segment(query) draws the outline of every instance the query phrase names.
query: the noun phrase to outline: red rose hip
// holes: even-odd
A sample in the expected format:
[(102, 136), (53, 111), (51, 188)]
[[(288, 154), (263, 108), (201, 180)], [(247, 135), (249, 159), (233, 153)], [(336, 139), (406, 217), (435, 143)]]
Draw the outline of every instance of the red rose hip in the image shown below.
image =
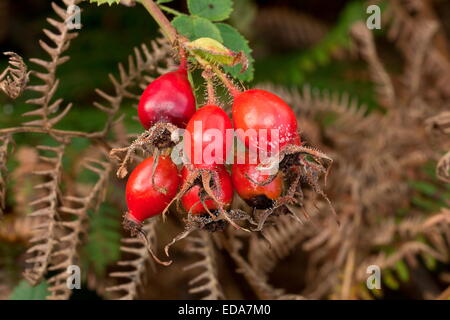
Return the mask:
[(176, 195), (181, 180), (176, 166), (169, 157), (160, 156), (152, 178), (152, 168), (154, 164), (154, 157), (150, 157), (146, 159), (135, 168), (128, 179), (126, 187), (126, 199), (129, 211), (128, 218), (139, 223), (146, 219), (159, 214), (163, 211), (170, 201)]
[[(181, 201), (183, 206), (186, 211), (193, 215), (207, 214), (206, 208), (211, 211), (218, 210), (218, 204), (212, 199), (206, 193), (199, 184), (195, 184), (182, 196)], [(215, 181), (219, 185), (213, 187), (215, 198), (223, 204), (223, 209), (227, 209), (231, 204), (233, 196), (233, 190), (230, 176), (224, 166), (221, 166), (214, 170), (218, 177)], [(188, 178), (189, 170), (185, 165), (182, 170), (182, 179), (184, 182)], [(203, 201), (204, 205), (201, 202), (201, 197), (205, 197)]]
[[(299, 144), (300, 140), (298, 134), (296, 117), (292, 109), (279, 97), (267, 91), (257, 89), (253, 89), (236, 94), (232, 108), (233, 124), (239, 138), (245, 142), (246, 147), (252, 147), (256, 149), (264, 148), (269, 154), (274, 151), (281, 150), (286, 144)], [(273, 129), (278, 130), (278, 138), (271, 130)], [(255, 134), (251, 135), (249, 130), (256, 130)], [(262, 128), (266, 130), (267, 136), (264, 134)], [(245, 136), (246, 132), (249, 135)]]
[(180, 128), (184, 128), (191, 117), (196, 112), (195, 99), (185, 68), (180, 68), (176, 71), (170, 72), (163, 75), (151, 82), (144, 91), (140, 99), (138, 107), (138, 113), (140, 121), (144, 128), (148, 129), (158, 122), (168, 122), (173, 124)]
[(270, 176), (257, 169), (258, 164), (251, 164), (247, 163), (243, 164), (234, 163), (232, 166), (231, 176), (234, 188), (241, 198), (250, 206), (259, 209), (269, 209), (281, 195), (283, 190), (283, 182), (281, 172), (277, 173), (275, 177)]
[(192, 117), (186, 127), (187, 135), (184, 140), (184, 150), (188, 158), (193, 166), (200, 169), (210, 169), (225, 164), (227, 156), (232, 146), (232, 134), (227, 134), (232, 127), (231, 121), (227, 114), (219, 107), (215, 105), (206, 105), (198, 110)]

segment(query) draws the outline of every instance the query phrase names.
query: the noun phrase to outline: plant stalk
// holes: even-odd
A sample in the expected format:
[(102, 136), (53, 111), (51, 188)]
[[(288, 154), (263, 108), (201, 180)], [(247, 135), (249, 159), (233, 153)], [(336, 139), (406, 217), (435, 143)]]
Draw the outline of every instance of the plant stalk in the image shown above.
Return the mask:
[(176, 30), (158, 6), (153, 0), (139, 0), (142, 4), (147, 10), (157, 23), (161, 29), (165, 37), (173, 44), (178, 38), (178, 34)]

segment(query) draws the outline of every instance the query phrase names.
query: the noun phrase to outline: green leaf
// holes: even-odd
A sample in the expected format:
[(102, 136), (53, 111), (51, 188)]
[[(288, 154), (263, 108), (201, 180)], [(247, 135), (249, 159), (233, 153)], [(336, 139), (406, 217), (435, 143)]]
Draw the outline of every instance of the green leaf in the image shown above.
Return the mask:
[(192, 41), (202, 37), (211, 38), (216, 40), (220, 42), (223, 42), (220, 32), (217, 26), (210, 21), (206, 19), (201, 17), (191, 16), (182, 15), (177, 17), (172, 20), (172, 23), (179, 33), (183, 35)]
[(88, 236), (88, 241), (85, 246), (83, 254), (84, 264), (91, 266), (98, 275), (103, 276), (109, 264), (120, 258), (120, 241), (121, 237), (120, 228), (120, 212), (115, 208), (106, 204), (102, 204), (97, 212), (90, 212), (90, 217), (91, 227)]
[(434, 271), (436, 268), (437, 264), (437, 260), (433, 257), (427, 254), (425, 256), (424, 254), (424, 259), (426, 267), (430, 270)]
[(15, 288), (10, 297), (10, 300), (45, 300), (49, 293), (48, 288), (48, 284), (44, 281), (37, 285), (33, 287), (26, 280), (22, 280)]
[(232, 0), (188, 0), (187, 2), (189, 11), (192, 15), (196, 15), (208, 19), (212, 21), (221, 21), (227, 19), (230, 15), (233, 10), (233, 4)]
[(120, 2), (120, 0), (89, 0), (91, 4), (92, 3), (97, 3), (98, 7), (99, 6), (103, 4), (107, 4), (111, 6), (113, 4), (119, 4)]
[(396, 271), (399, 276), (400, 280), (404, 281), (402, 282), (407, 282), (409, 279), (409, 271), (407, 266), (403, 260), (399, 260), (395, 265), (395, 269)]
[(224, 67), (224, 69), (234, 77), (244, 81), (251, 81), (253, 78), (254, 68), (253, 64), (254, 60), (251, 54), (252, 50), (249, 46), (248, 41), (234, 28), (229, 25), (222, 23), (215, 24), (220, 31), (221, 36), (223, 39), (223, 43), (227, 48), (237, 52), (241, 51), (245, 54), (248, 61), (248, 67), (246, 71), (242, 73), (240, 72), (242, 67), (238, 65), (233, 67)]
[(409, 184), (411, 187), (427, 195), (432, 196), (436, 194), (437, 192), (437, 187), (434, 185), (425, 181), (410, 181)]
[(157, 4), (162, 4), (171, 2), (174, 0), (157, 0), (157, 2), (156, 0)]
[(394, 276), (389, 269), (383, 271), (383, 275), (382, 277), (383, 281), (390, 289), (394, 290), (398, 290), (400, 286), (398, 282), (395, 278)]

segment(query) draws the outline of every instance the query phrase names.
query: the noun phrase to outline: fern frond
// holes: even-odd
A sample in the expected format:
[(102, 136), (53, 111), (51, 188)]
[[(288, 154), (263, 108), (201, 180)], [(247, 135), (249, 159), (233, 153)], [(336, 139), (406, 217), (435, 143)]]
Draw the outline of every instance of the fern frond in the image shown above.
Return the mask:
[(27, 70), (27, 67), (22, 58), (17, 54), (13, 52), (4, 52), (5, 55), (9, 56), (9, 65), (6, 69), (0, 76), (0, 90), (2, 91), (11, 98), (15, 99), (19, 97), (25, 88), (28, 82), (29, 78), (29, 74)]
[(121, 62), (118, 67), (119, 71), (119, 79), (110, 73), (109, 77), (114, 87), (114, 94), (108, 94), (99, 89), (96, 90), (97, 94), (106, 101), (104, 103), (95, 102), (94, 106), (108, 115), (107, 122), (104, 131), (109, 130), (113, 123), (114, 118), (122, 103), (125, 98), (133, 99), (137, 101), (140, 95), (131, 91), (131, 88), (136, 88), (145, 89), (148, 83), (154, 80), (158, 76), (172, 70), (176, 66), (171, 55), (171, 48), (169, 42), (160, 38), (151, 42), (151, 52), (146, 44), (142, 44), (140, 48), (134, 47), (134, 55), (129, 55), (128, 60), (128, 68), (127, 70)]
[[(426, 120), (426, 125), (429, 131), (431, 131), (437, 135), (441, 135), (450, 136), (450, 112), (444, 111), (437, 115)], [(450, 181), (450, 149), (446, 154), (442, 156), (438, 162), (436, 169), (436, 176), (443, 181), (449, 183)]]
[[(439, 23), (434, 18), (429, 16), (425, 11), (431, 9), (426, 1), (407, 1), (405, 6), (396, 1), (391, 1), (386, 12), (386, 16), (390, 22), (388, 33), (388, 38), (391, 39), (402, 52), (408, 61), (414, 61), (413, 57), (419, 49), (416, 46), (421, 43), (417, 41), (417, 34), (418, 30), (422, 30), (425, 22), (425, 25), (431, 21), (434, 23)], [(450, 90), (447, 84), (450, 82), (450, 62), (441, 49), (435, 45), (427, 47), (423, 58), (422, 67), (423, 72), (430, 76), (436, 82), (432, 81), (434, 89), (438, 89), (446, 98), (450, 97)], [(432, 85), (429, 81), (428, 85)]]
[(436, 168), (436, 174), (438, 178), (445, 182), (450, 183), (450, 151), (448, 151), (439, 161)]
[(24, 123), (24, 125), (35, 126), (41, 126), (45, 128), (51, 128), (56, 124), (68, 113), (73, 104), (68, 104), (61, 112), (60, 110), (63, 100), (61, 99), (53, 100), (59, 85), (59, 80), (56, 75), (57, 68), (61, 65), (69, 60), (68, 56), (63, 55), (68, 49), (72, 40), (77, 36), (77, 32), (71, 32), (66, 22), (71, 20), (73, 14), (68, 13), (67, 7), (78, 3), (82, 0), (63, 0), (64, 8), (52, 2), (52, 8), (59, 18), (59, 20), (48, 18), (48, 23), (54, 27), (55, 31), (44, 29), (44, 32), (49, 40), (49, 44), (41, 39), (40, 46), (49, 56), (51, 60), (33, 59), (29, 60), (40, 67), (45, 71), (32, 71), (30, 74), (44, 82), (39, 85), (28, 86), (27, 89), (33, 91), (38, 92), (40, 96), (28, 100), (27, 103), (39, 106), (38, 109), (24, 113), (23, 116), (34, 116), (38, 119)]
[(215, 259), (215, 252), (214, 245), (208, 233), (204, 232), (200, 232), (199, 236), (191, 236), (187, 238), (189, 242), (187, 249), (188, 252), (201, 255), (201, 259), (185, 267), (184, 270), (189, 270), (198, 268), (203, 269), (201, 273), (193, 279), (189, 281), (189, 287), (190, 285), (189, 293), (193, 294), (204, 293), (202, 300), (217, 300), (224, 299), (224, 295), (218, 278), (218, 268)]
[(92, 209), (97, 212), (99, 204), (104, 200), (104, 192), (107, 186), (112, 167), (110, 163), (95, 159), (87, 159), (84, 165), (88, 171), (91, 171), (97, 175), (97, 181), (86, 197), (68, 196), (64, 198), (63, 205), (59, 207), (59, 212), (61, 216), (61, 220), (56, 223), (62, 235), (58, 239), (58, 243), (51, 255), (51, 260), (52, 264), (47, 269), (57, 273), (47, 280), (49, 287), (50, 295), (47, 299), (56, 300), (68, 299), (73, 291), (68, 288), (66, 281), (68, 276), (67, 268), (72, 265), (79, 265), (79, 261), (78, 250), (86, 235), (88, 229), (89, 221), (88, 210)]
[(321, 91), (317, 88), (313, 88), (308, 85), (303, 86), (300, 92), (295, 89), (290, 89), (265, 83), (267, 84), (259, 84), (255, 87), (273, 92), (278, 95), (290, 105), (299, 118), (308, 118), (312, 120), (322, 112), (332, 112), (336, 114), (336, 118), (335, 126), (346, 127), (350, 124), (354, 127), (356, 125), (366, 126), (366, 120), (367, 106), (359, 103), (357, 98), (351, 96), (347, 93), (340, 94), (337, 92), (332, 92), (325, 90)]
[(378, 98), (378, 102), (383, 106), (387, 108), (391, 108), (395, 107), (396, 98), (395, 91), (391, 77), (386, 71), (383, 65), (379, 59), (376, 50), (372, 32), (369, 30), (364, 22), (361, 21), (356, 23), (352, 26), (351, 33), (363, 57), (368, 64), (371, 76), (373, 81), (377, 86), (376, 90)]
[(270, 38), (272, 43), (274, 40), (276, 43), (281, 44), (285, 47), (296, 48), (301, 48), (310, 47), (322, 40), (328, 31), (328, 27), (321, 21), (307, 14), (280, 7), (270, 7), (259, 10), (257, 18), (255, 20), (256, 24), (255, 29), (259, 34)]
[[(286, 295), (283, 289), (275, 288), (267, 282), (266, 277), (262, 276), (261, 273), (254, 269), (252, 267), (244, 258), (240, 252), (243, 247), (243, 241), (233, 234), (230, 239), (222, 241), (222, 244), (238, 267), (236, 271), (242, 274), (259, 299), (281, 299), (285, 298), (288, 299), (292, 298), (299, 299), (303, 299), (303, 297), (299, 295)], [(233, 229), (231, 232), (236, 233)]]
[(33, 285), (38, 284), (45, 274), (50, 261), (50, 256), (54, 249), (57, 242), (56, 235), (58, 214), (57, 210), (61, 203), (61, 196), (59, 187), (61, 179), (62, 169), (62, 160), (66, 145), (62, 144), (56, 147), (39, 146), (38, 150), (52, 153), (55, 156), (40, 156), (41, 160), (50, 167), (35, 173), (49, 180), (34, 187), (35, 189), (42, 190), (46, 193), (30, 204), (37, 209), (29, 215), (29, 219), (36, 219), (36, 223), (34, 227), (34, 237), (30, 240), (31, 246), (26, 253), (32, 256), (25, 261), (30, 265), (24, 272), (25, 278)]
[(6, 203), (5, 204), (6, 198), (6, 189), (7, 187), (6, 182), (7, 166), (6, 168), (8, 153), (8, 148), (12, 141), (12, 137), (8, 135), (6, 136), (0, 136), (0, 219), (3, 216)]
[[(118, 299), (123, 300), (132, 300), (137, 298), (140, 290), (147, 281), (149, 267), (153, 269), (155, 268), (153, 259), (150, 255), (148, 250), (140, 238), (133, 237), (122, 239), (121, 250), (124, 255), (131, 255), (131, 258), (124, 258), (116, 264), (125, 270), (123, 271), (112, 272), (109, 277), (120, 279), (123, 283), (105, 289), (110, 292), (114, 292), (118, 293)], [(151, 219), (148, 223), (144, 224), (143, 229), (152, 248), (156, 248), (157, 235), (156, 232), (157, 219)]]
[(276, 218), (275, 225), (264, 228), (264, 235), (265, 239), (259, 237), (255, 234), (250, 235), (249, 244), (248, 260), (253, 269), (264, 276), (272, 271), (279, 261), (288, 256), (299, 244), (305, 235), (304, 230), (305, 226), (296, 221), (291, 217), (287, 215), (283, 215)]

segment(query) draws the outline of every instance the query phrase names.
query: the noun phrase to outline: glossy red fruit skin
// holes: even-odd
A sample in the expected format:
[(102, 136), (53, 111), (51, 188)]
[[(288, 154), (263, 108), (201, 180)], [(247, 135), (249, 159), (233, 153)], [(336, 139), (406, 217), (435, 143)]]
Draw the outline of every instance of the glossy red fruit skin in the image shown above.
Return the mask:
[[(184, 136), (184, 151), (193, 166), (202, 169), (213, 169), (224, 164), (232, 146), (232, 135), (227, 135), (227, 131), (232, 129), (232, 124), (230, 119), (226, 113), (220, 107), (213, 105), (206, 105), (198, 110), (192, 117), (186, 127), (186, 131), (190, 134)], [(222, 143), (218, 145), (218, 150), (221, 150), (221, 153), (216, 154), (215, 150), (204, 152), (206, 148), (216, 141), (215, 136), (210, 132), (211, 128), (222, 137)], [(199, 124), (201, 124), (201, 131), (199, 125)]]
[(196, 111), (196, 106), (195, 99), (192, 88), (188, 79), (186, 68), (181, 68), (176, 71), (167, 73), (159, 77), (150, 83), (144, 91), (140, 99), (138, 106), (138, 113), (140, 121), (144, 128), (148, 129), (154, 125), (158, 121), (168, 122), (173, 124), (180, 128), (184, 128), (189, 120)]
[(247, 163), (243, 164), (238, 164), (236, 163), (232, 165), (231, 176), (234, 189), (244, 201), (246, 201), (249, 205), (258, 209), (268, 209), (273, 203), (276, 200), (281, 196), (283, 189), (283, 180), (281, 175), (279, 172), (274, 180), (268, 184), (262, 186), (254, 183), (254, 182), (263, 183), (269, 179), (270, 177), (261, 173), (261, 171), (256, 169), (259, 164), (251, 164)]
[[(265, 144), (259, 134), (252, 137), (247, 137), (243, 136), (241, 128), (244, 132), (249, 129), (254, 129), (258, 132), (259, 129), (268, 129), (267, 151), (270, 153), (277, 149), (281, 150), (286, 144), (300, 144), (300, 140), (297, 129), (297, 122), (296, 117), (293, 111), (281, 98), (274, 94), (264, 90), (252, 89), (240, 93), (235, 97), (232, 109), (233, 124), (238, 136), (245, 144), (247, 148), (252, 147), (258, 149), (265, 148)], [(270, 134), (270, 129), (279, 129), (279, 139), (275, 139)]]
[[(220, 192), (215, 193), (215, 195), (219, 201), (221, 201), (224, 205), (224, 209), (227, 209), (231, 204), (233, 196), (233, 190), (231, 178), (229, 174), (224, 166), (219, 166), (215, 170), (218, 174), (218, 179), (220, 187)], [(197, 215), (208, 214), (206, 210), (200, 201), (200, 194), (199, 196), (200, 186), (195, 184), (181, 199), (182, 204), (184, 209), (189, 212), (193, 215)], [(213, 199), (209, 199), (204, 201), (208, 209), (211, 211), (218, 209), (217, 203)], [(187, 179), (189, 173), (189, 169), (185, 166), (184, 166), (181, 173), (183, 182)]]
[(157, 167), (155, 171), (154, 181), (158, 188), (165, 188), (167, 192), (165, 194), (154, 188), (152, 181), (152, 169), (154, 158), (150, 157), (146, 159), (135, 168), (128, 179), (126, 187), (126, 199), (129, 211), (129, 215), (138, 222), (142, 222), (146, 219), (161, 213), (176, 194), (180, 185), (181, 179), (177, 167), (169, 157), (160, 156)]

